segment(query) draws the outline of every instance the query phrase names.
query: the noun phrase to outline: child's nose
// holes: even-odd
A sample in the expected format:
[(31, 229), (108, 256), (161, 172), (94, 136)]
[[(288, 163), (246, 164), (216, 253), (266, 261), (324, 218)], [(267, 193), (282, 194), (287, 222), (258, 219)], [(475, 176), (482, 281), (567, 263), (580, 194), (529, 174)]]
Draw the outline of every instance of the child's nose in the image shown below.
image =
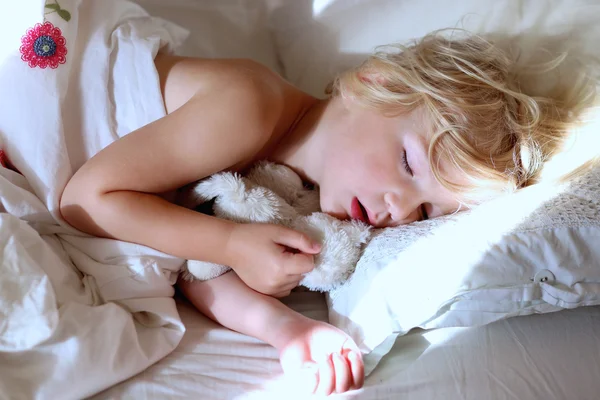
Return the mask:
[(411, 201), (411, 196), (396, 194), (398, 193), (389, 192), (384, 195), (384, 200), (388, 211), (392, 220), (395, 225), (404, 224), (416, 221), (419, 218), (418, 213), (418, 202), (414, 201)]

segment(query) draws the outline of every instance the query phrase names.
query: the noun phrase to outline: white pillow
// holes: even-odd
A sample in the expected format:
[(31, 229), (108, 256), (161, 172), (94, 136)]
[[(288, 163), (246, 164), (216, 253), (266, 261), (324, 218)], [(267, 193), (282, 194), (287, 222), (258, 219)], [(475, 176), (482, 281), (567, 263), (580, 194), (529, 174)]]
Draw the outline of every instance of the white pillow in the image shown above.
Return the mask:
[(133, 0), (143, 7), (152, 15), (160, 17), (175, 23), (189, 30), (190, 35), (184, 44), (176, 50), (176, 54), (187, 56), (214, 58), (248, 58), (259, 62), (278, 72), (281, 72), (267, 22), (267, 7), (265, 1), (226, 0)]
[(325, 88), (335, 74), (360, 63), (378, 46), (396, 42), (404, 43), (438, 29), (460, 27), (480, 33), (499, 32), (506, 34), (517, 34), (527, 30), (531, 33), (558, 35), (568, 30), (573, 35), (573, 27), (577, 26), (580, 44), (592, 49), (597, 46), (592, 33), (600, 31), (600, 5), (597, 0), (465, 0), (450, 2), (443, 0), (402, 1), (396, 0), (318, 0), (308, 1), (280, 0), (271, 12), (270, 24), (286, 78), (302, 89), (315, 96), (322, 96)]
[(475, 326), (514, 316), (557, 311), (561, 309), (600, 304), (600, 178), (600, 168), (566, 188), (532, 187), (518, 194), (491, 202), (471, 211), (381, 231), (370, 242), (357, 266), (356, 271), (347, 283), (327, 296), (330, 323), (349, 333), (365, 354), (377, 350), (367, 358), (368, 373), (388, 350), (397, 334), (404, 334), (414, 327), (430, 328)]

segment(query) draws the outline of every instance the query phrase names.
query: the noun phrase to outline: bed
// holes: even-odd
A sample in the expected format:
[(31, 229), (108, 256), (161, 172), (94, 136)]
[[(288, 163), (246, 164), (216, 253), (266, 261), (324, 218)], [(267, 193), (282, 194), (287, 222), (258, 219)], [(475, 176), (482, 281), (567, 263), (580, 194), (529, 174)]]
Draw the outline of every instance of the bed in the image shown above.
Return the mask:
[[(383, 0), (136, 0), (150, 15), (174, 22), (188, 31), (189, 35), (173, 52), (184, 55), (210, 57), (247, 57), (267, 65), (312, 94), (319, 96), (333, 74), (360, 61), (376, 43), (417, 37), (435, 29), (461, 25), (513, 33), (546, 25), (561, 28), (581, 26), (583, 43), (594, 43), (592, 31), (598, 20), (598, 1), (462, 0), (451, 4), (442, 0), (415, 1)], [(466, 327), (414, 328), (392, 340), (378, 359), (362, 390), (330, 397), (344, 399), (524, 399), (591, 400), (600, 397), (600, 306), (582, 306), (567, 310), (506, 318), (493, 322)], [(283, 377), (275, 349), (255, 339), (223, 328), (198, 313), (185, 299), (175, 292), (175, 303), (152, 305), (168, 316), (168, 346), (153, 348), (150, 338), (135, 353), (146, 358), (148, 367), (139, 373), (133, 366), (125, 375), (115, 363), (115, 374), (105, 380), (98, 380), (85, 388), (91, 399), (284, 399), (307, 399), (312, 398), (293, 389)], [(19, 363), (0, 347), (0, 372), (0, 398), (50, 398), (34, 390), (12, 393), (7, 388), (14, 387), (14, 377), (34, 369), (31, 361)], [(298, 291), (283, 301), (292, 308), (311, 318), (328, 321), (328, 303), (324, 294)], [(171, 288), (159, 286), (159, 290), (145, 297), (169, 297)], [(9, 171), (2, 176), (26, 188), (17, 175)], [(117, 302), (124, 308), (133, 309), (139, 304), (118, 298)], [(183, 31), (171, 30), (164, 35), (185, 38)], [(63, 377), (58, 381), (67, 386), (70, 379)], [(125, 364), (125, 355), (113, 361)], [(47, 233), (57, 232), (50, 222)], [(72, 398), (71, 392), (65, 390), (65, 398)], [(593, 265), (600, 270), (600, 259)], [(8, 374), (10, 367), (19, 373)], [(76, 247), (76, 239), (67, 243)], [(6, 202), (4, 212), (11, 212)]]
[[(598, 397), (600, 369), (600, 307), (586, 307), (552, 314), (513, 318), (476, 328), (445, 328), (428, 331), (417, 330), (398, 338), (392, 350), (368, 377), (363, 390), (343, 395), (332, 395), (331, 398), (350, 399), (474, 399), (521, 399), (592, 400)], [(137, 376), (92, 397), (96, 399), (181, 399), (190, 398), (213, 399), (302, 399), (315, 398), (291, 392), (283, 380), (274, 349), (249, 337), (225, 329), (206, 319), (180, 298), (178, 307), (187, 330), (179, 346), (169, 355)], [(286, 300), (291, 307), (312, 318), (327, 320), (327, 311), (323, 296), (315, 293), (295, 293)]]

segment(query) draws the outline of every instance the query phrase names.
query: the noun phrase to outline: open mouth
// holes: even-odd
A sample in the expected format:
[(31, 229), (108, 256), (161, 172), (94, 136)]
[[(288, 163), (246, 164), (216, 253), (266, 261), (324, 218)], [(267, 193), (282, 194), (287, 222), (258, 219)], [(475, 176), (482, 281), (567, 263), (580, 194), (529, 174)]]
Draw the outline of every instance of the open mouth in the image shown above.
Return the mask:
[(362, 215), (364, 220), (368, 221), (368, 215), (366, 210), (360, 201), (359, 200), (359, 204)]
[(356, 197), (352, 199), (351, 208), (351, 218), (357, 220), (359, 220), (365, 223), (369, 223), (370, 222), (368, 216), (368, 214), (365, 208)]

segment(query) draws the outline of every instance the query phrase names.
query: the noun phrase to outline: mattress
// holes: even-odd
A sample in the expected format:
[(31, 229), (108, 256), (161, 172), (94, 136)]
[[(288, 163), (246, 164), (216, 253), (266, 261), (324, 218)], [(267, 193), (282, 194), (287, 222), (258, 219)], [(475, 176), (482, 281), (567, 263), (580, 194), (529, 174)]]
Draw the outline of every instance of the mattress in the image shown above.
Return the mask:
[[(523, 399), (590, 400), (598, 398), (600, 381), (600, 307), (583, 307), (577, 309), (547, 314), (513, 318), (479, 327), (467, 328), (449, 328), (426, 331), (416, 330), (398, 338), (392, 350), (366, 380), (363, 390), (330, 397), (342, 399), (417, 399), (421, 400), (444, 399)], [(178, 298), (178, 307), (187, 331), (175, 351), (137, 376), (96, 395), (93, 399), (233, 399), (308, 399), (312, 398), (291, 390), (282, 375), (275, 349), (253, 338), (222, 328), (197, 312), (184, 300)], [(326, 320), (327, 312), (323, 296), (317, 293), (298, 292), (284, 300), (290, 307), (312, 318)]]

